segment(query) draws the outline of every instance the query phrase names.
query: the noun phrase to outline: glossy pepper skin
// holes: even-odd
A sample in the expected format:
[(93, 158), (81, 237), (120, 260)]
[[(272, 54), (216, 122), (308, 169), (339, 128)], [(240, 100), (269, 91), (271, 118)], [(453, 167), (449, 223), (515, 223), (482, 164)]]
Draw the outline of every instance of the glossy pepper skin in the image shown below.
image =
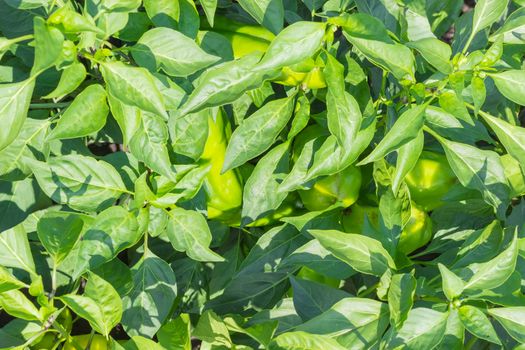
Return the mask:
[[(318, 211), (323, 210), (338, 202), (342, 203), (345, 208), (355, 203), (358, 198), (362, 180), (361, 169), (352, 165), (336, 174), (325, 177), (316, 181), (309, 190), (299, 190), (298, 192), (305, 208), (311, 211)], [(326, 130), (318, 125), (312, 125), (303, 130), (297, 137), (294, 143), (293, 161), (297, 161), (302, 149), (307, 142), (317, 137), (327, 135)]]
[(426, 211), (430, 211), (440, 206), (444, 203), (441, 199), (458, 180), (450, 167), (445, 156), (436, 152), (423, 151), (419, 159), (414, 167), (407, 175), (405, 179), (410, 191), (411, 200), (413, 201)]
[[(104, 336), (95, 334), (91, 342), (89, 350), (106, 350), (111, 349), (107, 341)], [(85, 348), (88, 344), (90, 337), (89, 333), (85, 335), (80, 335), (72, 337), (79, 345)], [(76, 350), (71, 341), (64, 344), (63, 350)]]
[(240, 219), (240, 210), (242, 203), (242, 188), (239, 175), (234, 170), (230, 170), (221, 175), (221, 171), (225, 157), (229, 134), (231, 134), (231, 128), (221, 109), (219, 109), (215, 119), (209, 116), (208, 125), (208, 136), (202, 156), (200, 161), (211, 165), (210, 170), (204, 182), (204, 188), (207, 196), (208, 216), (209, 219), (216, 219), (227, 223), (238, 222)]
[[(426, 245), (432, 238), (432, 223), (430, 218), (426, 212), (412, 202), (410, 219), (403, 229), (398, 244), (398, 250), (408, 255), (414, 251)], [(371, 207), (355, 204), (350, 208), (350, 212), (345, 214), (342, 219), (343, 231), (351, 233), (362, 233), (366, 216), (369, 223), (377, 230), (379, 226), (379, 211), (378, 207)]]

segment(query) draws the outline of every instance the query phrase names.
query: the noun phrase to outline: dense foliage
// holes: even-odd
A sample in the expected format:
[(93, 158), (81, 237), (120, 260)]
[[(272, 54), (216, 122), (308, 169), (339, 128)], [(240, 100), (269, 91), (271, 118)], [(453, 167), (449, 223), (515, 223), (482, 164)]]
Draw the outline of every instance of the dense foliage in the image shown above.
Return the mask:
[(268, 349), (272, 350), (415, 349), (519, 349), (525, 341), (525, 131), (521, 105), (525, 105), (525, 0), (480, 0), (472, 8), (457, 0), (84, 0), (0, 0), (0, 348), (33, 349)]

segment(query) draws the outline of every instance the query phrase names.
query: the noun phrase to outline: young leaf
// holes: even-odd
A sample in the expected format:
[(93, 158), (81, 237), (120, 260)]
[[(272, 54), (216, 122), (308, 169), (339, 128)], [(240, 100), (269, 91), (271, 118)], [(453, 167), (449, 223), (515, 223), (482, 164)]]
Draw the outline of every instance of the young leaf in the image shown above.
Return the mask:
[(266, 78), (271, 76), (276, 75), (276, 71), (255, 71), (254, 68), (261, 58), (261, 54), (257, 52), (245, 56), (235, 61), (222, 63), (207, 70), (201, 75), (196, 83), (195, 88), (177, 114), (183, 116), (191, 112), (196, 112), (208, 107), (220, 106), (235, 101), (247, 91), (256, 88), (261, 85)]
[(488, 309), (488, 313), (495, 318), (514, 339), (521, 343), (525, 343), (525, 307), (517, 306), (519, 307), (509, 307)]
[(473, 22), (472, 27), (472, 32), (471, 36), (473, 37), (475, 34), (496, 22), (503, 14), (508, 5), (509, 0), (481, 0), (476, 3), (474, 10)]
[(434, 67), (440, 72), (446, 74), (452, 73), (453, 69), (450, 59), (452, 55), (452, 50), (450, 46), (442, 41), (436, 38), (426, 38), (411, 42), (405, 44), (409, 47), (416, 49), (423, 57), (428, 63)]
[(465, 283), (465, 291), (472, 291), (478, 289), (493, 289), (503, 284), (511, 275), (515, 268), (518, 255), (518, 243), (517, 234), (515, 234), (513, 239), (509, 246), (506, 249), (493, 259), (487, 262), (476, 264), (470, 266), (473, 271), (473, 274), (469, 281)]
[(320, 47), (325, 34), (326, 24), (321, 22), (313, 22), (299, 21), (285, 28), (274, 38), (262, 59), (255, 68), (256, 71), (266, 71), (280, 68), (298, 63), (312, 56)]
[(465, 287), (465, 284), (463, 280), (451, 271), (443, 264), (439, 263), (438, 267), (441, 274), (442, 281), (443, 291), (448, 300), (452, 301), (461, 295)]
[[(171, 308), (177, 295), (177, 289), (175, 275), (169, 264), (155, 255), (151, 251), (146, 251), (144, 255), (132, 269), (133, 281), (133, 288), (129, 294), (122, 299), (123, 306), (122, 325), (127, 334), (132, 335), (141, 335), (152, 338), (155, 334), (170, 315)], [(148, 320), (147, 324), (144, 320)]]
[(93, 84), (84, 89), (74, 100), (62, 115), (59, 120), (56, 126), (48, 136), (48, 140), (59, 139), (68, 139), (87, 136), (100, 130), (105, 125), (107, 116), (109, 112), (109, 108), (106, 101), (106, 93), (103, 87), (98, 84)]
[(19, 268), (28, 272), (31, 274), (36, 274), (35, 263), (30, 248), (27, 234), (22, 225), (19, 225), (0, 233), (0, 247), (1, 251), (6, 253), (0, 255), (0, 265), (4, 267)]
[(416, 289), (416, 281), (413, 274), (405, 273), (403, 274), (397, 274), (393, 275), (390, 284), (388, 291), (388, 298), (391, 324), (396, 328), (400, 328), (407, 318), (409, 312), (412, 308)]
[(131, 51), (134, 58), (140, 66), (147, 68), (153, 71), (161, 69), (171, 76), (187, 76), (212, 64), (218, 61), (220, 57), (211, 55), (202, 50), (195, 42), (181, 33), (168, 28), (153, 28), (142, 35), (137, 44), (133, 47)]
[(396, 348), (401, 346), (406, 349), (415, 349), (431, 348), (440, 342), (444, 335), (447, 322), (448, 314), (439, 312), (428, 308), (415, 308), (410, 311), (407, 319), (401, 328), (392, 335), (386, 346), (388, 348)]
[(361, 113), (357, 102), (354, 97), (345, 91), (344, 74), (344, 67), (332, 56), (328, 54), (327, 63), (324, 72), (328, 88), (326, 99), (327, 107), (327, 115), (328, 127), (332, 135), (336, 137), (339, 144), (342, 147), (353, 144), (361, 123)]
[(186, 210), (181, 208), (175, 208), (167, 212), (169, 217), (167, 229), (167, 235), (174, 248), (179, 251), (184, 252), (191, 258), (198, 261), (209, 261), (216, 262), (225, 260), (221, 256), (209, 249), (212, 238), (209, 228), (203, 216), (195, 211)]
[(459, 316), (464, 326), (470, 333), (474, 335), (478, 338), (483, 339), (496, 344), (501, 345), (501, 341), (499, 340), (498, 336), (491, 323), (487, 316), (478, 308), (474, 306), (464, 305), (459, 308)]
[(0, 151), (4, 149), (14, 141), (20, 132), (26, 119), (35, 83), (33, 78), (28, 79), (17, 83), (5, 84), (0, 84), (0, 121), (3, 126), (0, 130)]
[(121, 321), (123, 311), (122, 302), (117, 292), (110, 284), (100, 277), (93, 273), (90, 273), (88, 279), (83, 295), (67, 294), (60, 297), (60, 300), (70, 308), (79, 316), (87, 320), (93, 328), (93, 329), (107, 337), (112, 329)]
[(313, 235), (319, 242), (337, 258), (345, 262), (354, 269), (362, 273), (380, 276), (390, 268), (394, 269), (395, 265), (393, 260), (387, 251), (383, 247), (380, 242), (366, 236), (358, 234), (346, 234), (339, 231), (331, 230), (310, 230), (309, 233)]
[(271, 350), (293, 350), (297, 349), (312, 350), (320, 349), (329, 350), (342, 350), (347, 349), (334, 340), (329, 337), (321, 335), (313, 334), (301, 331), (295, 331), (291, 332), (287, 332), (279, 335), (270, 343), (268, 349)]
[(489, 75), (494, 81), (498, 90), (507, 98), (512, 101), (520, 105), (525, 105), (525, 84), (523, 79), (525, 79), (525, 70), (509, 70), (504, 72), (498, 73), (493, 73)]
[(156, 172), (176, 182), (175, 171), (171, 163), (167, 147), (168, 135), (168, 129), (166, 123), (157, 115), (146, 113), (143, 112), (140, 125), (133, 136), (129, 141), (129, 146), (130, 150), (135, 157), (146, 164), (150, 168)]
[(241, 224), (246, 225), (269, 214), (274, 210), (278, 208), (288, 195), (287, 193), (278, 191), (279, 184), (277, 180), (280, 173), (284, 173), (288, 170), (289, 156), (289, 143), (284, 143), (270, 150), (259, 162), (246, 182), (243, 193), (242, 221)]
[(72, 249), (79, 237), (84, 224), (84, 222), (81, 217), (73, 213), (70, 213), (57, 211), (45, 213), (39, 220), (37, 226), (37, 231), (39, 239), (43, 246), (53, 259), (55, 264), (59, 265), (62, 261)]
[(146, 69), (134, 67), (126, 65), (121, 62), (108, 62), (101, 64), (100, 68), (107, 86), (109, 93), (126, 104), (137, 107), (143, 110), (159, 115), (167, 120), (168, 116), (164, 104), (163, 98), (155, 83), (154, 79)]
[(50, 158), (47, 163), (42, 162), (28, 158), (24, 158), (34, 175), (43, 191), (56, 202), (69, 205), (73, 209), (84, 211), (98, 211), (109, 207), (124, 193), (128, 192), (118, 172), (110, 165), (103, 161), (98, 161), (91, 157), (76, 155), (63, 156)]
[(224, 164), (221, 172), (224, 173), (243, 164), (247, 161), (261, 154), (269, 148), (286, 125), (291, 117), (294, 107), (295, 95), (269, 102), (245, 120), (242, 123), (233, 133), (227, 147)]
[[(282, 0), (240, 0), (239, 2), (240, 6), (254, 18), (257, 22), (276, 34), (282, 30), (285, 11)], [(213, 25), (213, 23), (209, 22)]]
[(499, 155), (492, 151), (482, 150), (472, 146), (440, 138), (439, 139), (445, 151), (449, 164), (463, 186), (479, 191), (483, 196), (486, 202), (494, 207), (498, 217), (502, 217), (507, 207), (509, 199), (509, 189)]
[(61, 76), (60, 80), (54, 90), (43, 97), (48, 99), (61, 97), (73, 92), (73, 91), (79, 87), (81, 83), (85, 80), (87, 73), (84, 64), (80, 63), (74, 63), (64, 69)]
[(404, 112), (399, 118), (381, 141), (365, 159), (358, 163), (358, 165), (364, 165), (379, 160), (400, 147), (417, 138), (423, 126), (426, 105), (418, 105)]
[(494, 117), (481, 111), (480, 114), (487, 123), (496, 134), (501, 143), (503, 144), (508, 153), (522, 164), (525, 164), (525, 129), (518, 126), (512, 125), (505, 121)]

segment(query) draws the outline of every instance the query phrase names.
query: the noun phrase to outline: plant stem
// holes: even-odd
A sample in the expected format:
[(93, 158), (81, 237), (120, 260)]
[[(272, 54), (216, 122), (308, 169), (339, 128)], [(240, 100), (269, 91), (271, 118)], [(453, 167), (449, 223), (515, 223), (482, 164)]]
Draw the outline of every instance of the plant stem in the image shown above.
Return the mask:
[(46, 109), (63, 108), (68, 106), (72, 103), (70, 102), (61, 102), (59, 103), (36, 103), (30, 104), (30, 109)]

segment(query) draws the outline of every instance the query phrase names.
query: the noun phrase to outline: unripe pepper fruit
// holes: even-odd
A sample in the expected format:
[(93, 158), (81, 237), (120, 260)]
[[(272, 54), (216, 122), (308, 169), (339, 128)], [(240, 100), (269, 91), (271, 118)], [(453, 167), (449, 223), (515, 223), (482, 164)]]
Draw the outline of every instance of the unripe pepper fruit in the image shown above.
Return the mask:
[(435, 152), (423, 151), (419, 159), (413, 169), (405, 176), (405, 181), (410, 191), (411, 200), (413, 201), (426, 211), (430, 211), (440, 206), (444, 203), (441, 199), (457, 181), (457, 178), (449, 165), (445, 156)]

